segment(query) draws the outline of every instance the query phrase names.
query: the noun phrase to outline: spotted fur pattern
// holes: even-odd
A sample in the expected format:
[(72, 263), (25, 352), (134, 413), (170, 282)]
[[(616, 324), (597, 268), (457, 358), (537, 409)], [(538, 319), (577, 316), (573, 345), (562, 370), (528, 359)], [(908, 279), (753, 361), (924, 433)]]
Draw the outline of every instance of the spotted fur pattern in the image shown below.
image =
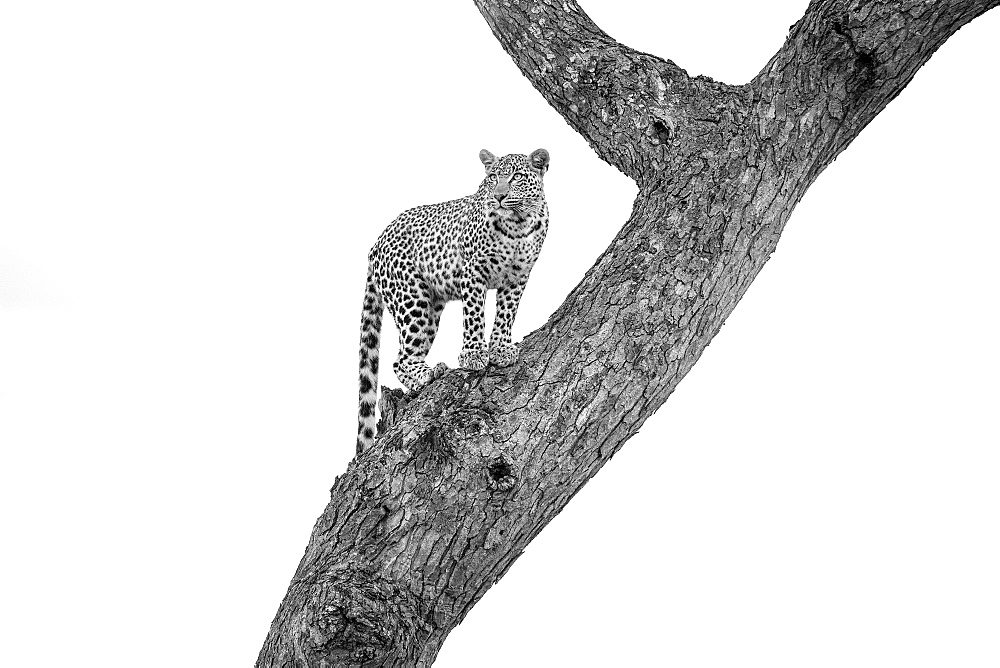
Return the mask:
[[(548, 211), (541, 180), (549, 165), (549, 153), (541, 148), (528, 155), (512, 154), (498, 159), (486, 149), (479, 153), (486, 170), (486, 177), (474, 195), (442, 203), (421, 206), (405, 211), (388, 226), (371, 249), (361, 324), (358, 453), (371, 445), (374, 440), (380, 333), (383, 311), (387, 308), (399, 330), (399, 350), (393, 369), (400, 380), (410, 391), (417, 391), (444, 373), (444, 363), (432, 368), (424, 361), (437, 333), (441, 312), (448, 301), (461, 300), (463, 307), (463, 345), (457, 361), (460, 367), (479, 371), (491, 363), (505, 367), (517, 361), (517, 350), (511, 339), (512, 326), (521, 296), (548, 230)], [(488, 346), (485, 337), (485, 302), (487, 290), (496, 290), (497, 310)]]

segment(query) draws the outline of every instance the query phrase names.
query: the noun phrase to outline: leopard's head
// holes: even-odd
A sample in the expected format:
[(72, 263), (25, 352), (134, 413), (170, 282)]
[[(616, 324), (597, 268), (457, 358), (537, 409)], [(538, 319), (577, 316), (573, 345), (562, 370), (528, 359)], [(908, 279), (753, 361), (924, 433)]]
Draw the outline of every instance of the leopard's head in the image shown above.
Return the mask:
[(511, 211), (522, 214), (539, 211), (544, 203), (543, 183), (542, 178), (549, 165), (549, 153), (544, 149), (537, 149), (529, 155), (512, 154), (497, 158), (487, 150), (483, 149), (479, 155), (486, 170), (486, 177), (480, 188), (486, 192), (489, 205), (494, 209), (500, 211)]

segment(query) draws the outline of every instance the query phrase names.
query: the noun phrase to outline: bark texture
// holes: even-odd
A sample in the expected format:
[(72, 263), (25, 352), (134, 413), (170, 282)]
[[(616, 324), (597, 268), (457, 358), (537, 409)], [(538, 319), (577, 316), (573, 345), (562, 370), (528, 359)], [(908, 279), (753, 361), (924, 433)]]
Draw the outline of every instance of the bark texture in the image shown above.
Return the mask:
[(479, 372), (452, 371), (416, 396), (383, 392), (381, 435), (374, 448), (357, 457), (336, 481), (259, 656), (257, 666), (430, 666), (447, 635), (522, 553), (526, 546), (666, 399), (700, 356), (769, 257), (792, 210), (815, 178), (909, 82), (917, 70), (950, 35), (1000, 0), (813, 0), (778, 52), (752, 81), (739, 87), (689, 75), (672, 62), (619, 45), (596, 26), (574, 0), (474, 0), (499, 41), (547, 101), (609, 162), (639, 183), (632, 214), (613, 242), (545, 325), (524, 339), (516, 366)]

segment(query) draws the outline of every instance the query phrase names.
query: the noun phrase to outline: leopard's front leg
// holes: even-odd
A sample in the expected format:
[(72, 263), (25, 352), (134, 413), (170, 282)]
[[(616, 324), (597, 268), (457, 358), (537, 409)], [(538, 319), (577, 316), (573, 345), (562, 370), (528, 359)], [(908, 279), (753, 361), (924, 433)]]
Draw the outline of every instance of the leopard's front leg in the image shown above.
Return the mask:
[(463, 345), (458, 361), (460, 367), (471, 370), (481, 370), (487, 367), (489, 359), (489, 353), (485, 341), (485, 307), (486, 287), (485, 283), (479, 283), (466, 278), (462, 283), (463, 323)]
[(499, 287), (496, 293), (497, 304), (495, 321), (491, 336), (489, 353), (490, 361), (499, 366), (510, 366), (518, 359), (517, 347), (512, 343), (512, 326), (524, 288), (524, 284)]

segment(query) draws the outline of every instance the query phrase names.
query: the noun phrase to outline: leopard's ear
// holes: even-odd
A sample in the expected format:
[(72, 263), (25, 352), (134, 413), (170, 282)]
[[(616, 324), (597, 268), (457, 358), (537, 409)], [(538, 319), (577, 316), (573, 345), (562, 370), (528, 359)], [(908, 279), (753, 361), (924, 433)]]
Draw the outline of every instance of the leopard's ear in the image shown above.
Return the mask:
[(483, 148), (479, 153), (479, 157), (488, 172), (496, 160), (496, 157), (489, 151)]
[(539, 171), (539, 173), (544, 175), (548, 168), (550, 159), (548, 151), (542, 148), (540, 148), (532, 152), (529, 157), (529, 162), (533, 168)]

